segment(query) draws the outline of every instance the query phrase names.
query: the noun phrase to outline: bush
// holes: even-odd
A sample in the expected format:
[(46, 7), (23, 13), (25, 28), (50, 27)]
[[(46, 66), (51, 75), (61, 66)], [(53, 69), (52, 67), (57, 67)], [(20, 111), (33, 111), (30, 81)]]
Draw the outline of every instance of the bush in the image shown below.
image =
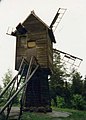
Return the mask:
[(74, 94), (71, 102), (74, 109), (83, 110), (85, 110), (86, 108), (85, 109), (86, 103), (81, 95), (77, 94), (75, 96)]
[(65, 108), (65, 102), (63, 97), (58, 96), (57, 99), (57, 106), (60, 108)]

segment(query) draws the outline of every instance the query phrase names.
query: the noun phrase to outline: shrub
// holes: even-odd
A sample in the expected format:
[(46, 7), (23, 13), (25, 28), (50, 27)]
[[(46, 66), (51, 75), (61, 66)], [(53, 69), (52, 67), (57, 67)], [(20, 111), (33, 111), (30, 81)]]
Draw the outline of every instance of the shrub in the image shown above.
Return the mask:
[(60, 108), (65, 108), (65, 102), (63, 97), (58, 96), (57, 99), (57, 106)]
[(83, 110), (85, 109), (86, 103), (81, 95), (77, 94), (75, 96), (74, 94), (71, 102), (74, 109)]

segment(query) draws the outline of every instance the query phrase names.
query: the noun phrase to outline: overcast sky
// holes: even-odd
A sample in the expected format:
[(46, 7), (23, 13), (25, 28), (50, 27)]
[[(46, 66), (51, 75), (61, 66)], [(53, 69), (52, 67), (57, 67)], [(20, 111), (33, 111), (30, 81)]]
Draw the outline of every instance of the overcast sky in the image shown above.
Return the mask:
[(6, 34), (8, 27), (13, 28), (14, 28), (19, 24), (17, 23), (22, 22), (25, 20), (32, 10), (34, 10), (36, 14), (37, 15), (48, 25), (50, 25), (56, 13), (59, 8), (67, 8), (67, 10), (61, 21), (58, 26), (54, 34), (57, 42), (55, 46), (58, 49), (73, 55), (79, 57), (83, 59), (83, 61), (80, 67), (79, 66), (79, 70), (83, 76), (84, 75), (86, 74), (86, 57), (85, 53), (86, 49), (86, 0), (2, 0), (2, 1), (0, 4), (0, 80), (1, 82), (2, 78), (7, 71), (7, 69), (12, 69), (10, 70), (15, 71), (15, 46), (16, 42), (15, 37), (14, 37), (7, 35)]

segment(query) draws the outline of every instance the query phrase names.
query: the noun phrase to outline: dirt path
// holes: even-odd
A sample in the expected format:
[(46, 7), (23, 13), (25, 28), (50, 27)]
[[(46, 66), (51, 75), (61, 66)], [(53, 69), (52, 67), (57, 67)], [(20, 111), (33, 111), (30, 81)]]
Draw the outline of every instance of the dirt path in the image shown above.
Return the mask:
[[(61, 120), (62, 116), (63, 117), (67, 117), (71, 115), (71, 113), (67, 112), (61, 112), (52, 110), (54, 111), (47, 113), (45, 114), (52, 117), (52, 120)], [(17, 118), (19, 114), (19, 107), (12, 107), (11, 113), (10, 114), (10, 118), (14, 118), (12, 117)], [(60, 116), (61, 118), (59, 118)]]
[(67, 117), (71, 115), (71, 113), (67, 112), (63, 112), (53, 111), (50, 113), (48, 113), (46, 114), (52, 117)]

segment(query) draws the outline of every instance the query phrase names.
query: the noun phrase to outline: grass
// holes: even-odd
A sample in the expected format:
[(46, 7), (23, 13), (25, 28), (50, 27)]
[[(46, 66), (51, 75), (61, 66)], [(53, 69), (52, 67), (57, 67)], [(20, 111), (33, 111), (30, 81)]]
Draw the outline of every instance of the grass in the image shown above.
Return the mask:
[(51, 118), (45, 114), (39, 113), (24, 113), (21, 118), (21, 120), (50, 120)]
[(61, 118), (56, 118), (46, 115), (48, 114), (38, 113), (31, 113), (27, 112), (29, 113), (24, 113), (22, 116), (21, 120), (86, 120), (86, 111), (81, 111), (69, 109), (63, 109), (59, 108), (61, 109), (57, 108), (53, 108), (53, 110), (58, 111), (62, 112), (60, 111), (64, 112), (68, 112), (72, 113), (69, 117), (63, 118), (59, 117)]
[(65, 118), (62, 118), (62, 120), (86, 120), (86, 111), (82, 111), (70, 109), (66, 109), (56, 108), (52, 108), (57, 111), (68, 112), (72, 113), (69, 117)]

